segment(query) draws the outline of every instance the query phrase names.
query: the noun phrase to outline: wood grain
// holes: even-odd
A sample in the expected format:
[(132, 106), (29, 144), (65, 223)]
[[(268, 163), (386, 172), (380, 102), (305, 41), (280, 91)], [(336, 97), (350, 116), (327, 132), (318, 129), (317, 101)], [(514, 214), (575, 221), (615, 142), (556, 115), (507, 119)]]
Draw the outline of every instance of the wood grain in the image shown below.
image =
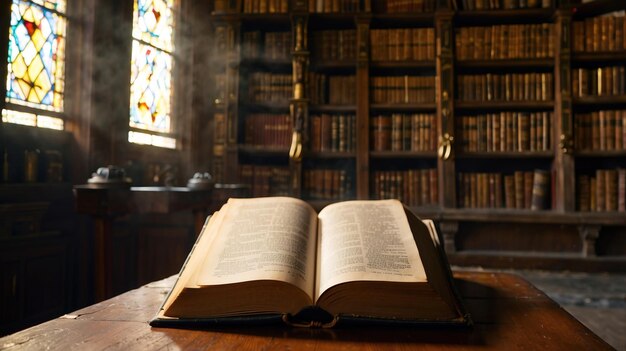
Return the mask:
[(234, 350), (286, 349), (301, 350), (429, 350), (445, 348), (464, 350), (481, 349), (538, 349), (547, 350), (573, 349), (596, 350), (612, 348), (541, 292), (520, 277), (511, 274), (476, 272), (455, 272), (456, 283), (475, 324), (470, 328), (424, 327), (419, 328), (370, 326), (364, 327), (344, 327), (330, 330), (294, 328), (283, 326), (239, 327), (219, 328), (208, 330), (190, 330), (149, 327), (148, 322), (154, 315), (174, 282), (175, 277), (155, 282), (48, 322), (0, 339), (0, 350), (40, 349), (61, 350), (84, 349), (195, 349)]

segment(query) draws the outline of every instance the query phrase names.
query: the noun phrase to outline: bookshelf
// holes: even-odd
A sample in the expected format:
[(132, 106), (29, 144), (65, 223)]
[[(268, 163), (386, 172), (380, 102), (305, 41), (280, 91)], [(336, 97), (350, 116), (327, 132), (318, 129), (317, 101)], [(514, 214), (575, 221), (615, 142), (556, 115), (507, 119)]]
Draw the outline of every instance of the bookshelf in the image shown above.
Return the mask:
[[(541, 1), (423, 0), (419, 1), (257, 0), (217, 2), (209, 18), (214, 28), (216, 55), (211, 65), (216, 77), (215, 100), (211, 107), (214, 129), (212, 167), (217, 176), (251, 183), (256, 195), (290, 195), (308, 199), (317, 209), (336, 200), (399, 198), (420, 215), (437, 220), (453, 262), (506, 264), (492, 258), (501, 252), (516, 258), (528, 250), (541, 257), (564, 251), (567, 259), (600, 260), (592, 266), (614, 269), (613, 262), (623, 263), (626, 252), (616, 254), (609, 246), (625, 244), (624, 188), (626, 161), (626, 100), (624, 64), (626, 60), (626, 25), (623, 18), (624, 4), (602, 0), (582, 4), (577, 1)], [(529, 226), (533, 223), (544, 223), (543, 237), (518, 238), (501, 224)], [(480, 226), (488, 228), (495, 222), (493, 235), (475, 234)], [(549, 234), (560, 226), (569, 226), (568, 234)], [(542, 260), (548, 267), (558, 259)]]

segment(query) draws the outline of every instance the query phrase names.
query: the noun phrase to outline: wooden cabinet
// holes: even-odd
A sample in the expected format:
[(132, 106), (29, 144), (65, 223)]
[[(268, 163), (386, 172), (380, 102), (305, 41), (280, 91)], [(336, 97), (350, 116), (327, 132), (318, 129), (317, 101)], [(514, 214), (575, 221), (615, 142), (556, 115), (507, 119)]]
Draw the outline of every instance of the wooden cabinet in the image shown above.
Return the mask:
[(0, 185), (0, 198), (2, 202), (0, 209), (3, 225), (0, 235), (0, 264), (2, 268), (0, 276), (0, 308), (3, 312), (0, 317), (0, 334), (9, 333), (58, 316), (75, 306), (71, 299), (80, 290), (74, 285), (76, 264), (74, 233), (74, 217), (71, 211), (72, 201), (71, 188), (69, 184), (43, 185), (22, 185)]
[[(218, 177), (236, 177), (252, 186), (254, 196), (291, 195), (308, 199), (317, 209), (337, 200), (398, 198), (422, 216), (438, 219), (450, 255), (460, 257), (459, 263), (522, 262), (518, 257), (546, 257), (556, 254), (581, 263), (599, 259), (598, 269), (625, 269), (625, 250), (615, 249), (626, 234), (624, 199), (626, 190), (626, 115), (624, 17), (624, 4), (602, 0), (583, 3), (578, 1), (492, 2), (478, 0), (428, 1), (283, 1), (287, 6), (264, 6), (265, 0), (216, 3), (209, 18), (213, 28), (212, 77), (216, 84), (207, 103), (214, 126), (213, 150), (214, 170)], [(467, 260), (464, 255), (487, 256), (487, 260)], [(513, 235), (506, 226), (520, 226), (521, 232)], [(511, 260), (492, 260), (500, 254)]]
[(89, 295), (76, 282), (80, 280), (79, 248), (81, 244), (77, 231), (77, 226), (71, 185), (68, 181), (71, 167), (71, 134), (67, 132), (34, 128), (6, 123), (1, 125), (2, 138), (0, 144), (3, 159), (0, 177), (0, 295), (0, 334), (9, 333), (58, 316), (79, 305), (73, 298), (78, 295)]

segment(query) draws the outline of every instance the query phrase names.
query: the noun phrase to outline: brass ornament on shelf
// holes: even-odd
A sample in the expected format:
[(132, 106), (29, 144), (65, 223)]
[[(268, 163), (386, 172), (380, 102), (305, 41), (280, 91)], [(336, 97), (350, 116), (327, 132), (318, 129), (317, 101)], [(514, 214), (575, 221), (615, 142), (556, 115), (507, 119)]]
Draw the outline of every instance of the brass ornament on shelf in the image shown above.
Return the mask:
[(292, 140), (289, 152), (289, 156), (291, 160), (297, 161), (301, 161), (302, 159), (302, 137), (301, 132), (297, 131), (294, 130), (292, 136)]
[(443, 160), (448, 160), (452, 153), (452, 148), (454, 140), (454, 137), (448, 133), (446, 133), (442, 136), (440, 136), (439, 140), (438, 153), (438, 157), (442, 159)]
[(298, 161), (302, 160), (303, 141), (302, 140), (302, 131), (304, 128), (304, 121), (306, 117), (305, 115), (306, 113), (305, 106), (300, 102), (295, 102), (290, 107), (292, 118), (293, 126), (293, 130), (292, 139), (289, 152), (289, 156), (291, 160)]
[(563, 153), (566, 154), (572, 153), (574, 150), (574, 144), (572, 136), (569, 134), (561, 134), (560, 137), (559, 146)]

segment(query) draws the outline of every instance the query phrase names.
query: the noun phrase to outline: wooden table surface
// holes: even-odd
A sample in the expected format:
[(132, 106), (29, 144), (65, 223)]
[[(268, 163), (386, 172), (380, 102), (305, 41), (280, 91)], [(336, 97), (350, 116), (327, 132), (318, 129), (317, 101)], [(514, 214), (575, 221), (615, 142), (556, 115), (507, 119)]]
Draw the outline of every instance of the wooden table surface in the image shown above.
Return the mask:
[(346, 327), (328, 330), (271, 326), (226, 328), (207, 330), (188, 330), (150, 327), (147, 322), (154, 316), (174, 282), (175, 276), (155, 282), (72, 313), (0, 339), (0, 350), (66, 350), (137, 349), (141, 350), (170, 349), (251, 350), (431, 350), (438, 349), (475, 350), (495, 349), (502, 350), (586, 350), (611, 349), (611, 347), (541, 292), (523, 279), (513, 274), (457, 271), (453, 274), (465, 304), (474, 321), (474, 326), (469, 328), (431, 327)]

